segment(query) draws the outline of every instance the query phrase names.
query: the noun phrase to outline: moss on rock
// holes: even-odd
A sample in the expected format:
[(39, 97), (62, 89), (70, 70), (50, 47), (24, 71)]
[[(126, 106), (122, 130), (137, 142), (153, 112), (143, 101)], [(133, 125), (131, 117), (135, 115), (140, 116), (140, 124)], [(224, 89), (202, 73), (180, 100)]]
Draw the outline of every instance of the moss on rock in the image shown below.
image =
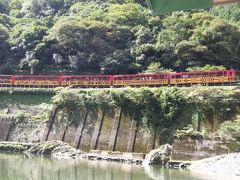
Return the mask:
[(0, 143), (0, 151), (15, 152), (19, 153), (29, 149), (30, 147), (29, 145), (25, 144), (9, 143)]

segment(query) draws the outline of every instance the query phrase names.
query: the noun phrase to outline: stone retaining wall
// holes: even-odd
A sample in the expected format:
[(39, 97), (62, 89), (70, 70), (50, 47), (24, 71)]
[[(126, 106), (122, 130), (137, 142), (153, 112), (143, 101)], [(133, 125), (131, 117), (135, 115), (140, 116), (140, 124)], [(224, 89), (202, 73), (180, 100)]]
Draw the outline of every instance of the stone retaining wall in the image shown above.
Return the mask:
[[(133, 114), (127, 114), (119, 107), (112, 112), (107, 113), (93, 109), (80, 109), (74, 112), (70, 115), (63, 109), (53, 107), (53, 110), (49, 120), (40, 125), (39, 122), (35, 122), (28, 119), (23, 120), (17, 123), (14, 123), (13, 117), (0, 117), (0, 141), (27, 142), (42, 142), (56, 140), (61, 140), (77, 148), (87, 152), (91, 150), (113, 151), (124, 152), (149, 153), (155, 146), (155, 134), (152, 130), (148, 138), (143, 132), (148, 130), (142, 128)], [(32, 138), (34, 132), (38, 133)]]

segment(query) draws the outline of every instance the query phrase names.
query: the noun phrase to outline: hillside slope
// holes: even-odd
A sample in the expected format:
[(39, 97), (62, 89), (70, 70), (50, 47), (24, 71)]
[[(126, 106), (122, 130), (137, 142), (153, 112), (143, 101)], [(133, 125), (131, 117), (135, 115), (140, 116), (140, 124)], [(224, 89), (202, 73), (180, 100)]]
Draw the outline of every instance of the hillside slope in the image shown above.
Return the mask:
[(216, 7), (210, 11), (188, 12), (178, 12), (164, 16), (155, 16), (151, 15), (143, 0), (47, 0), (0, 0), (0, 74), (22, 73), (43, 74), (57, 74), (61, 73), (68, 74), (88, 74), (92, 73), (115, 74), (169, 71), (183, 71), (188, 69), (205, 66), (207, 64), (219, 66), (221, 65), (227, 68), (239, 68), (240, 46), (240, 32), (239, 28), (240, 22), (239, 18), (240, 4), (227, 5)]

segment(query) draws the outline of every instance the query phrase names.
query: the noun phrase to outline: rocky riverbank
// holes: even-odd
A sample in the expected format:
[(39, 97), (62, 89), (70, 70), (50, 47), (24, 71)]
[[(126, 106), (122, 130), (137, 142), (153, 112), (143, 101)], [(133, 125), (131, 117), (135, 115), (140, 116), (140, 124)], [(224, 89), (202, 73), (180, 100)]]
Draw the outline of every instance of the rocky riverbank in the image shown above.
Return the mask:
[(189, 166), (188, 169), (193, 172), (222, 174), (240, 176), (240, 153), (232, 153), (205, 159), (197, 161), (186, 162), (174, 161), (170, 160), (171, 150), (172, 147), (169, 145), (164, 145), (159, 148), (152, 151), (147, 155), (139, 153), (127, 153), (104, 151), (91, 151), (87, 153), (75, 148), (64, 142), (60, 141), (46, 141), (48, 142), (37, 143), (0, 142), (0, 151), (4, 151), (22, 153), (30, 155), (48, 155), (55, 158), (62, 159), (78, 159), (101, 160), (112, 161), (129, 163), (134, 164), (142, 164), (145, 169), (149, 169), (149, 165), (154, 164), (160, 164), (165, 165), (168, 167), (174, 167), (175, 164), (179, 168)]
[(36, 155), (45, 155), (60, 159), (79, 159), (98, 160), (113, 161), (118, 162), (122, 162), (134, 164), (142, 164), (143, 161), (145, 157), (145, 154), (141, 153), (127, 153), (115, 151), (116, 152), (110, 151), (109, 151), (92, 150), (88, 152), (84, 152), (80, 150), (75, 148), (64, 142), (60, 141), (45, 141), (47, 142), (39, 143), (32, 143), (10, 142), (0, 142), (0, 151), (7, 152), (22, 153), (33, 156)]
[(21, 153), (32, 155), (49, 155), (56, 158), (63, 159), (75, 158), (76, 156), (80, 156), (84, 154), (84, 152), (83, 152), (78, 149), (76, 149), (68, 144), (61, 141), (46, 141), (48, 142), (38, 143), (31, 143), (11, 142), (0, 142), (0, 151), (6, 152), (10, 152)]
[(227, 154), (210, 158), (208, 158), (201, 160), (193, 162), (192, 163), (189, 167), (188, 169), (191, 171), (204, 172), (212, 173), (223, 174), (235, 175), (240, 176), (240, 153), (230, 153), (232, 154)]
[(84, 154), (85, 153), (78, 149), (76, 149), (68, 144), (61, 141), (46, 141), (48, 142), (34, 144), (34, 145), (24, 152), (24, 153), (29, 154), (46, 155), (50, 155), (55, 158), (64, 159), (75, 158)]

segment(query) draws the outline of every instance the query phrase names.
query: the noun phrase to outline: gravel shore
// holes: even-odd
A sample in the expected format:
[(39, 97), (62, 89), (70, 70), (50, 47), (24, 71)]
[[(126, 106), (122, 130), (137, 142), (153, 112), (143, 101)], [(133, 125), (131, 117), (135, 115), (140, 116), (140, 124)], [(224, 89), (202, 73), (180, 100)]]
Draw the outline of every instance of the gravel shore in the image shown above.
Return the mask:
[(235, 175), (240, 176), (240, 153), (230, 153), (232, 154), (227, 154), (210, 158), (208, 158), (201, 160), (193, 162), (189, 167), (190, 172), (191, 171), (206, 172), (213, 173), (224, 174)]

